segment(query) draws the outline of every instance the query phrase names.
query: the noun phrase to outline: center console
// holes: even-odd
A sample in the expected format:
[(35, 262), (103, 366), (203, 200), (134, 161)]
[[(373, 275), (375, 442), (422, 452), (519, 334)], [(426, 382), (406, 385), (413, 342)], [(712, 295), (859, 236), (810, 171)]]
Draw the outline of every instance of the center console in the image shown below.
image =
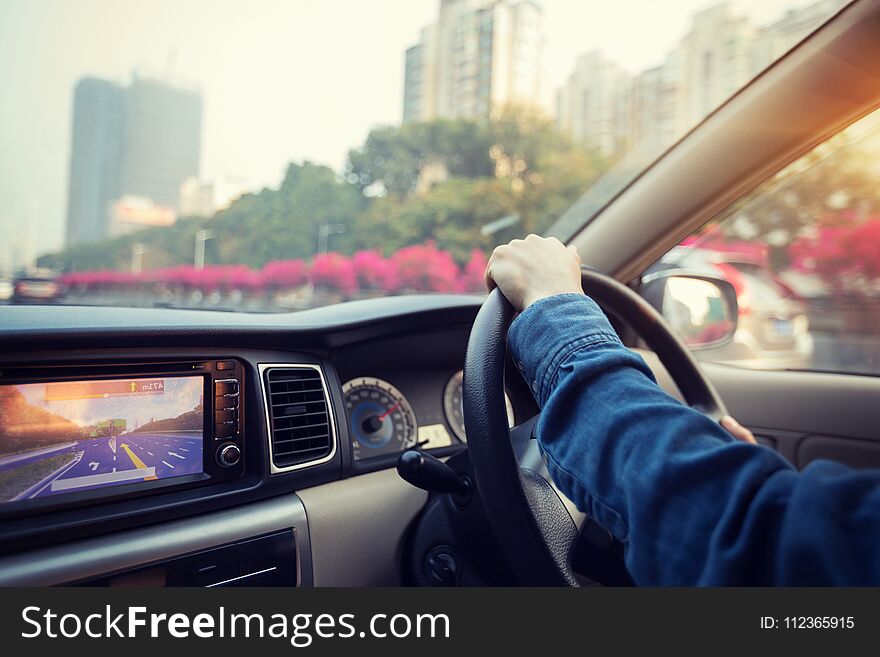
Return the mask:
[[(311, 395), (312, 377), (320, 376), (325, 422), (333, 427), (332, 409), (338, 404), (338, 381), (316, 354), (247, 349), (204, 349), (194, 357), (190, 349), (121, 348), (94, 350), (70, 348), (66, 350), (9, 354), (0, 359), (0, 584), (78, 584), (124, 586), (133, 584), (174, 586), (307, 585), (311, 580), (308, 528), (303, 507), (295, 491), (339, 479), (344, 453), (289, 468), (273, 468), (271, 446), (281, 460), (286, 442), (311, 448), (320, 437), (310, 416), (296, 415), (299, 396)], [(274, 378), (260, 376), (267, 363), (297, 362), (297, 367), (273, 365)]]
[(128, 364), (124, 363), (79, 365), (75, 368), (50, 366), (3, 368), (0, 384), (0, 518), (9, 518), (63, 508), (68, 509), (110, 499), (117, 500), (235, 480), (242, 476), (245, 458), (242, 425), (245, 416), (243, 367), (238, 360), (221, 360)]

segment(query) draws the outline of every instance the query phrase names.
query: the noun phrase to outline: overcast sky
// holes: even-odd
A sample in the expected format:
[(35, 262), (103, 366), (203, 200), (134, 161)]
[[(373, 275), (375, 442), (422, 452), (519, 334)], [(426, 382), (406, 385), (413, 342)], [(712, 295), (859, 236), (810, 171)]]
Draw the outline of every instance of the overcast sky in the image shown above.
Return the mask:
[(153, 419), (170, 419), (193, 410), (200, 404), (204, 385), (203, 377), (169, 377), (164, 379), (164, 391), (160, 394), (119, 395), (103, 398), (57, 401), (45, 401), (47, 384), (24, 384), (17, 387), (28, 402), (70, 420), (80, 426), (92, 425), (104, 420), (117, 418), (126, 420), (128, 430), (138, 427)]
[[(399, 122), (402, 111), (403, 51), (417, 39), (420, 27), (435, 18), (439, 0), (0, 0), (0, 253), (0, 268), (12, 252), (45, 251), (62, 246), (65, 222), (73, 87), (78, 78), (90, 74), (126, 82), (134, 67), (159, 73), (172, 70), (175, 76), (200, 84), (205, 98), (201, 177), (242, 176), (256, 187), (277, 185), (288, 161), (312, 160), (342, 170), (348, 149), (361, 144), (372, 126)], [(715, 4), (712, 0), (544, 0), (548, 81), (554, 89), (566, 78), (578, 53), (599, 48), (633, 72), (658, 63), (687, 29), (689, 18), (696, 10)], [(761, 24), (779, 17), (787, 7), (807, 5), (810, 0), (735, 0), (732, 5)]]

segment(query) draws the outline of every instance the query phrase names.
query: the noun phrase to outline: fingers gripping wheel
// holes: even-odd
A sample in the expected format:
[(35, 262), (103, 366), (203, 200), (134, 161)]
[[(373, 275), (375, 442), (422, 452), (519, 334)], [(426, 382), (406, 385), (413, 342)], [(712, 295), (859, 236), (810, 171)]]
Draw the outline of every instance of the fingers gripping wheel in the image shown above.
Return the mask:
[[(511, 445), (504, 398), (504, 378), (507, 334), (514, 312), (512, 306), (496, 288), (486, 299), (473, 325), (466, 353), (463, 386), (464, 420), (468, 437), (468, 451), (477, 487), (490, 522), (512, 567), (523, 584), (573, 586), (577, 581), (570, 566), (570, 555), (577, 537), (577, 531), (571, 518), (553, 489), (540, 475), (520, 468)], [(633, 291), (608, 276), (584, 270), (582, 280), (585, 291), (604, 308), (630, 324), (656, 353), (690, 405), (716, 420), (726, 413), (718, 394), (705, 378), (684, 345), (674, 336), (660, 315)]]

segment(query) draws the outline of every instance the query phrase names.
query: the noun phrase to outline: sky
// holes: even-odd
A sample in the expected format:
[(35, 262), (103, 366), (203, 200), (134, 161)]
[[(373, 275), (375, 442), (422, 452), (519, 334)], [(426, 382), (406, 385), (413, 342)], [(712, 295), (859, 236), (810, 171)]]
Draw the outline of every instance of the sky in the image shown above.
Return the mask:
[[(62, 247), (66, 212), (73, 86), (80, 77), (91, 75), (126, 82), (135, 68), (199, 84), (204, 98), (202, 178), (209, 180), (223, 175), (246, 179), (254, 189), (278, 184), (289, 161), (311, 160), (342, 171), (348, 150), (362, 144), (372, 126), (400, 123), (402, 111), (403, 52), (418, 39), (419, 28), (435, 19), (439, 0), (0, 0), (0, 243), (0, 270), (13, 260)], [(713, 0), (541, 0), (545, 19), (547, 81), (553, 91), (567, 78), (578, 54), (598, 48), (633, 73), (657, 64), (686, 31), (693, 12), (717, 3)], [(787, 8), (809, 4), (810, 0), (732, 0), (733, 7), (760, 25), (778, 18)]]
[(45, 401), (45, 384), (24, 384), (16, 386), (28, 402), (68, 419), (80, 426), (91, 425), (103, 420), (119, 418), (126, 419), (128, 431), (144, 424), (152, 418), (157, 419), (174, 418), (182, 414), (193, 410), (200, 403), (204, 379), (200, 377), (178, 377), (166, 378), (163, 394), (115, 396), (104, 399)]

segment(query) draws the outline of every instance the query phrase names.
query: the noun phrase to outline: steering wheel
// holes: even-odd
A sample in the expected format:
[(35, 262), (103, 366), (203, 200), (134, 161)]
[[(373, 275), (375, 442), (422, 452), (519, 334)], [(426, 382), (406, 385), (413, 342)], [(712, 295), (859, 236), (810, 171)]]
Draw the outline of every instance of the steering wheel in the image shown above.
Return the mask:
[[(478, 313), (471, 331), (466, 354), (463, 383), (463, 410), (472, 472), (490, 524), (514, 572), (522, 584), (541, 586), (578, 586), (571, 564), (571, 554), (578, 538), (578, 528), (550, 482), (533, 469), (520, 467), (511, 440), (508, 426), (504, 395), (504, 380), (507, 333), (515, 311), (497, 288), (491, 292)], [(631, 289), (610, 277), (591, 270), (582, 270), (582, 285), (585, 292), (603, 308), (629, 324), (658, 356), (689, 405), (717, 421), (727, 412), (717, 392), (701, 371), (685, 346), (671, 331), (661, 315)]]

